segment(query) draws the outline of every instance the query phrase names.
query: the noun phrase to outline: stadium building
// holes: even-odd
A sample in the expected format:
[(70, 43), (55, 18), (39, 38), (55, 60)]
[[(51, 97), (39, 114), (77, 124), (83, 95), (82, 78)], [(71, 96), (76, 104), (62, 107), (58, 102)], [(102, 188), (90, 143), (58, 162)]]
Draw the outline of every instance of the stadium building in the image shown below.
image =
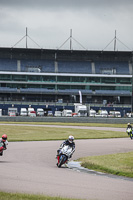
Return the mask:
[(102, 51), (68, 50), (33, 49), (25, 48), (0, 48), (0, 101), (23, 101), (30, 102), (28, 101), (41, 102), (57, 102), (72, 103), (79, 102), (79, 91), (81, 92), (83, 103), (101, 103), (105, 102), (108, 104), (131, 104), (132, 90), (132, 53), (125, 51)]

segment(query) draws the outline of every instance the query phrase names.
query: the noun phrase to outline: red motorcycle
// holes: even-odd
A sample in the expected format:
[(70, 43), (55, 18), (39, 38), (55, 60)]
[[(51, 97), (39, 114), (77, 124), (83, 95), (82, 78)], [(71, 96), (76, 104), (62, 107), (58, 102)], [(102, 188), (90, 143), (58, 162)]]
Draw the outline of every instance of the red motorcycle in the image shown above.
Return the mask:
[(3, 154), (3, 152), (4, 148), (2, 143), (0, 143), (0, 156), (4, 155)]

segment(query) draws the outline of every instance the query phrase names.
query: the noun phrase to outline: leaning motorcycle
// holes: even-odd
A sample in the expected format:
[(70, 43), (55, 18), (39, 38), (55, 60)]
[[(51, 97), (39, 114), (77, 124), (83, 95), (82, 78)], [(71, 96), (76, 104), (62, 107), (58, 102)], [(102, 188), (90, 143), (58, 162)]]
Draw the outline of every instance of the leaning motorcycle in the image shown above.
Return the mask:
[(57, 157), (57, 162), (58, 160), (57, 165), (59, 168), (68, 161), (69, 157), (70, 158), (72, 154), (72, 147), (71, 147), (68, 145), (64, 146), (61, 150), (60, 148), (59, 155)]
[(130, 138), (133, 139), (133, 130), (130, 134)]
[(131, 140), (133, 137), (133, 132), (131, 128), (128, 128), (126, 132), (127, 132), (128, 136), (130, 136)]
[(4, 155), (3, 154), (3, 152), (4, 148), (2, 143), (0, 143), (0, 156)]

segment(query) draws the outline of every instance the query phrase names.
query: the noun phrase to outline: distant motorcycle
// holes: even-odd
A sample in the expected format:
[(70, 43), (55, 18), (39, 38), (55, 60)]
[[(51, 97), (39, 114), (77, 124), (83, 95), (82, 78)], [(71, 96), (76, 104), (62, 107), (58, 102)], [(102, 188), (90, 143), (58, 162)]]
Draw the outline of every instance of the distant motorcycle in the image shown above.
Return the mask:
[(0, 156), (4, 155), (3, 154), (3, 152), (4, 148), (2, 143), (0, 143)]
[(71, 147), (67, 145), (63, 147), (60, 151), (58, 156), (57, 157), (57, 161), (58, 159), (57, 165), (59, 168), (68, 161), (69, 157), (70, 158), (72, 154), (72, 147)]
[(128, 136), (130, 136), (131, 139), (133, 139), (133, 132), (131, 128), (128, 128), (126, 132), (127, 132)]
[(130, 138), (133, 139), (133, 132), (131, 133), (130, 134)]

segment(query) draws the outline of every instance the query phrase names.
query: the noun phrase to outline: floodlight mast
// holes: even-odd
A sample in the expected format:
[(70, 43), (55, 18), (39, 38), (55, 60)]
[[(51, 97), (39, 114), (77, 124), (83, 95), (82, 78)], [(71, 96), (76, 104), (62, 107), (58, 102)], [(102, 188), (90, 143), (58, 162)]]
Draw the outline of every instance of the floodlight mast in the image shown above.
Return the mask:
[(13, 48), (25, 38), (26, 38), (26, 48), (28, 48), (28, 38), (35, 44), (40, 48), (43, 49), (39, 46), (41, 45), (38, 45), (28, 34), (28, 30), (26, 26), (26, 35), (25, 35), (13, 46), (11, 47)]
[(115, 29), (115, 33), (114, 44), (114, 51), (116, 51), (116, 31)]
[(27, 30), (27, 26), (26, 28), (26, 49), (28, 47), (27, 42), (27, 35), (28, 37)]
[(72, 28), (70, 31), (70, 50), (72, 50)]
[(115, 32), (115, 36), (107, 46), (106, 44), (106, 47), (101, 51), (104, 51), (114, 40), (114, 51), (116, 51), (116, 42), (118, 41), (119, 42), (128, 49), (131, 50), (130, 48), (121, 41), (116, 37), (116, 29)]
[(72, 42), (73, 40), (80, 46), (84, 49), (87, 50), (84, 46), (75, 39), (72, 37), (72, 29), (70, 29), (70, 35), (68, 39), (58, 48), (58, 50), (62, 48), (64, 45), (65, 44), (70, 40), (70, 50), (72, 51), (73, 50), (72, 47)]

